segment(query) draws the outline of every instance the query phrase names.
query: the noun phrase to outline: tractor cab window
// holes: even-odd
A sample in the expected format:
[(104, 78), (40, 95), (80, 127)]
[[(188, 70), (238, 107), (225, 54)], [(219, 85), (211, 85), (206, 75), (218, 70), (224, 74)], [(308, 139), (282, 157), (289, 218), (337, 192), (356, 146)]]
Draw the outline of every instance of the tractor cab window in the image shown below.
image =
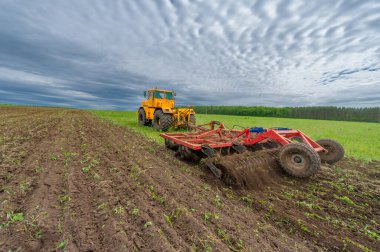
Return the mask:
[(153, 92), (149, 91), (148, 94), (148, 99), (152, 99), (153, 97)]
[(173, 93), (171, 92), (166, 92), (166, 99), (171, 100), (175, 99), (174, 98)]
[(156, 91), (155, 94), (155, 98), (160, 99), (164, 99), (165, 97), (165, 93), (164, 92)]

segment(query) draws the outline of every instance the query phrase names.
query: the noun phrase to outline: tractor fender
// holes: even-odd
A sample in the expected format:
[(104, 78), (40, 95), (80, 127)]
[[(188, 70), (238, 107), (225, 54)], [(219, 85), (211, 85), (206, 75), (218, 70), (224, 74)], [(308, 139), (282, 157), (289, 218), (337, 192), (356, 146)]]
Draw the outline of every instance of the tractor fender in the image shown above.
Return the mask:
[(148, 120), (152, 120), (153, 118), (153, 117), (155, 110), (152, 108), (151, 108), (144, 106), (140, 106), (139, 110), (138, 111), (141, 109), (143, 109), (145, 112), (147, 121)]
[(162, 109), (155, 109), (158, 110), (162, 110), (163, 113), (168, 114), (173, 114), (173, 110), (171, 108), (167, 108), (163, 107)]
[(150, 110), (146, 107), (142, 106), (140, 106), (137, 112), (141, 110), (139, 109), (143, 109), (147, 115), (149, 111)]

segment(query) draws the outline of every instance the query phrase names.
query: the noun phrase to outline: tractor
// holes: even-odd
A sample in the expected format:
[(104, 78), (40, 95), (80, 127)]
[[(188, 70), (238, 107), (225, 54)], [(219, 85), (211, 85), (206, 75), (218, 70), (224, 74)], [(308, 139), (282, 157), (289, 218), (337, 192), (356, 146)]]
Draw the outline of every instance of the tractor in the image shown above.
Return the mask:
[(153, 127), (159, 131), (167, 131), (171, 127), (177, 128), (180, 127), (190, 127), (196, 123), (195, 114), (194, 110), (190, 107), (186, 108), (174, 108), (175, 104), (175, 98), (176, 94), (174, 91), (155, 89), (151, 89), (147, 91), (144, 91), (144, 96), (147, 100), (142, 101), (138, 111), (138, 122), (140, 125), (147, 126), (153, 125)]

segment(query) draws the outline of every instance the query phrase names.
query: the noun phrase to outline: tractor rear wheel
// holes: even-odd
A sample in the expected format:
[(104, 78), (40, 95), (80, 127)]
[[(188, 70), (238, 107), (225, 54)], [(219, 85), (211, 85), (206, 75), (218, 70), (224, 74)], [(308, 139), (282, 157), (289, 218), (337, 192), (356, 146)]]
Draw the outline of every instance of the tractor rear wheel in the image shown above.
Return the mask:
[(172, 115), (163, 113), (162, 110), (158, 110), (154, 112), (153, 125), (158, 131), (167, 131), (172, 125)]
[(138, 120), (139, 124), (145, 126), (149, 125), (150, 121), (148, 120), (146, 120), (146, 114), (144, 110), (145, 109), (140, 108), (142, 109), (139, 109), (138, 116)]
[(318, 154), (314, 149), (307, 145), (303, 143), (291, 143), (282, 147), (279, 154), (279, 160), (281, 165), (285, 172), (294, 177), (301, 178), (309, 177), (315, 174), (320, 170), (321, 160)]
[(189, 115), (188, 123), (194, 125), (196, 125), (196, 119), (194, 114), (190, 114), (192, 115)]
[(183, 125), (181, 126), (188, 129), (193, 127), (191, 126), (196, 126), (196, 119), (194, 114), (190, 114), (186, 119)]
[(317, 141), (315, 141), (329, 152), (325, 153), (326, 152), (320, 152), (319, 155), (321, 159), (321, 161), (330, 164), (332, 164), (339, 161), (340, 160), (344, 157), (344, 149), (342, 145), (336, 141), (331, 139), (322, 139)]

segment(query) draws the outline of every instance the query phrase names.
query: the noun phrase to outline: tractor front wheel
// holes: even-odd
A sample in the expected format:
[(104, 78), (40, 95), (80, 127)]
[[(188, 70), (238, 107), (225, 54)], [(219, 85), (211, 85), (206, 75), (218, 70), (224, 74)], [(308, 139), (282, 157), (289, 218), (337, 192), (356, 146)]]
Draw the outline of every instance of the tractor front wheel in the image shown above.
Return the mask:
[(291, 143), (282, 147), (279, 154), (279, 160), (282, 167), (289, 175), (299, 178), (309, 177), (315, 174), (320, 170), (321, 160), (318, 154), (314, 149), (307, 145), (303, 143)]
[(154, 112), (153, 125), (158, 131), (167, 131), (172, 125), (172, 115), (163, 113), (162, 110), (158, 110)]
[(138, 116), (138, 120), (139, 124), (145, 126), (149, 125), (150, 121), (146, 119), (146, 114), (144, 110), (145, 109), (140, 108), (142, 109), (139, 109)]
[(319, 155), (321, 159), (321, 161), (330, 164), (332, 164), (339, 161), (340, 160), (344, 157), (344, 149), (342, 145), (336, 141), (331, 139), (323, 139), (316, 141), (316, 142), (328, 151), (327, 153), (323, 152), (320, 152)]

